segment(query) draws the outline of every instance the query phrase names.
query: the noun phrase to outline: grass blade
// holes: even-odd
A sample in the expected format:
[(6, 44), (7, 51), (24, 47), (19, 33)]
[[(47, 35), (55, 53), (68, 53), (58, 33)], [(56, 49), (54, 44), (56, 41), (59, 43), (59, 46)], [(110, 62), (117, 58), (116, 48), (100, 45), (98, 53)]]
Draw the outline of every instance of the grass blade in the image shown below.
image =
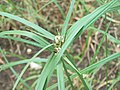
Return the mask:
[(17, 41), (18, 41), (32, 45), (38, 47), (44, 47), (40, 44), (29, 40), (27, 40), (20, 38), (9, 36), (0, 36), (0, 38), (4, 38), (11, 39)]
[[(17, 61), (5, 64), (6, 65), (1, 65), (0, 67), (0, 71), (5, 70), (11, 67), (22, 64), (28, 63), (30, 60), (31, 59), (25, 59), (23, 60)], [(31, 62), (39, 63), (43, 62), (47, 62), (47, 59), (43, 58), (33, 58), (35, 59)]]
[[(90, 71), (94, 69), (94, 70), (97, 69), (98, 70), (99, 69), (108, 62), (109, 62), (116, 59), (116, 58), (120, 57), (120, 51), (119, 53), (115, 53), (97, 62), (89, 66), (82, 70), (79, 70), (79, 73), (84, 74), (89, 72)], [(52, 89), (56, 87), (57, 87), (57, 83), (54, 84), (47, 89), (47, 90)], [(77, 76), (77, 72), (76, 74), (70, 76), (71, 79), (75, 78)], [(67, 82), (69, 80), (67, 79), (63, 82)], [(91, 73), (93, 73), (92, 71)]]
[(0, 36), (9, 35), (7, 34), (11, 35), (10, 34), (22, 35), (28, 37), (41, 44), (41, 46), (45, 46), (49, 44), (48, 42), (39, 36), (33, 33), (26, 31), (16, 30), (12, 30), (14, 31), (5, 31), (0, 33)]
[[(117, 39), (110, 35), (111, 34), (106, 33), (106, 35), (109, 40), (117, 44), (120, 44), (120, 40)], [(98, 31), (103, 34), (105, 34), (105, 32), (102, 30), (100, 30), (94, 27), (90, 27), (90, 29), (92, 29)]]
[(58, 90), (65, 90), (64, 79), (64, 74), (62, 62), (59, 62), (57, 66), (57, 72), (58, 84)]
[(64, 58), (69, 65), (74, 69), (82, 81), (83, 85), (84, 83), (85, 90), (92, 90), (92, 88), (91, 87), (83, 77), (83, 76), (79, 71), (74, 65), (74, 64), (71, 63), (70, 60), (69, 61), (67, 57), (64, 57)]
[(76, 22), (75, 24), (70, 27), (70, 29), (68, 29), (66, 37), (66, 39), (70, 37), (70, 35), (71, 37), (73, 33), (78, 33), (79, 31), (79, 34), (82, 34), (83, 31), (85, 31), (85, 29), (98, 19), (98, 18), (106, 12), (116, 3), (117, 3), (117, 0), (113, 0), (109, 3), (101, 6), (95, 10), (90, 14), (89, 14)]
[[(120, 57), (120, 52), (116, 53), (115, 53), (107, 57), (106, 58), (99, 61), (91, 65), (80, 71), (82, 73), (86, 73), (94, 69), (96, 69), (100, 68), (105, 64), (110, 61), (115, 59), (116, 58)], [(92, 73), (92, 72), (91, 71), (91, 73)]]
[[(10, 64), (7, 59), (2, 50), (1, 49), (0, 47), (0, 52), (1, 52), (3, 57), (7, 64)], [(29, 90), (32, 90), (30, 86), (24, 81), (23, 80), (23, 79), (20, 80), (22, 84), (23, 83)], [(12, 67), (12, 66), (9, 67), (10, 69), (16, 77), (17, 78), (18, 78), (18, 74)], [(2, 67), (1, 65), (0, 67)], [(5, 63), (5, 65), (6, 65), (6, 64)], [(1, 70), (0, 69), (0, 71), (1, 71)]]
[(16, 87), (24, 73), (28, 67), (31, 61), (32, 62), (33, 61), (36, 56), (37, 56), (43, 51), (49, 47), (53, 45), (51, 44), (45, 47), (39, 51), (33, 56), (29, 62), (28, 64), (27, 62), (27, 64), (22, 71), (15, 83), (12, 90), (15, 90)]
[(44, 68), (41, 73), (39, 78), (38, 79), (37, 84), (35, 90), (43, 90), (44, 86), (45, 86), (45, 82), (49, 74), (53, 72), (53, 70), (51, 70), (51, 67), (54, 66), (53, 59), (54, 61), (55, 56), (54, 52), (52, 55), (51, 53), (51, 56), (48, 61), (44, 67)]
[(72, 90), (74, 90), (74, 88), (73, 83), (68, 72), (64, 62), (62, 60), (63, 66), (65, 71), (69, 82), (72, 88)]
[(24, 19), (14, 15), (4, 12), (0, 12), (0, 15), (7, 17), (22, 23), (34, 29), (40, 33), (44, 35), (45, 35), (45, 37), (49, 39), (54, 40), (54, 35), (42, 28), (35, 24)]
[[(40, 77), (39, 78), (36, 88), (36, 90), (42, 90), (44, 86), (46, 80), (49, 74), (49, 73), (53, 72), (57, 64), (60, 60), (63, 54), (72, 41), (78, 33), (80, 30), (85, 30), (92, 22), (93, 24), (93, 21), (97, 20), (103, 13), (107, 12), (108, 9), (118, 1), (116, 0), (112, 1), (114, 0), (112, 0), (110, 3), (101, 7), (100, 7), (94, 11), (94, 12), (80, 20), (81, 21), (77, 21), (77, 23), (76, 23), (69, 29), (67, 33), (68, 33), (66, 39), (65, 43), (64, 43), (59, 52), (60, 53), (56, 53), (58, 54), (54, 56), (50, 59), (50, 62), (47, 62), (42, 72)], [(84, 22), (85, 21), (87, 22)]]
[(61, 7), (57, 2), (57, 0), (53, 0), (53, 1), (60, 11), (63, 17), (64, 20), (65, 16), (65, 15)]
[(72, 0), (69, 10), (67, 14), (66, 19), (64, 22), (62, 30), (62, 36), (66, 37), (65, 36), (66, 32), (69, 21), (72, 13), (75, 1), (76, 0)]

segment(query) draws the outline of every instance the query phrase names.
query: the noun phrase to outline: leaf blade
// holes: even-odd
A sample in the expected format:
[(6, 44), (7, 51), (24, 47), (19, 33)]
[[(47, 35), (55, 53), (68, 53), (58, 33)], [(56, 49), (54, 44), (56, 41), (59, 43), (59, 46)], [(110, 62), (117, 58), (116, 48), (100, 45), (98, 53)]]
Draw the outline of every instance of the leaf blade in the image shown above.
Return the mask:
[(54, 35), (42, 28), (35, 24), (24, 19), (17, 16), (13, 15), (9, 13), (4, 12), (0, 12), (0, 15), (5, 16), (12, 19), (22, 23), (34, 29), (40, 33), (41, 33), (46, 36), (46, 38), (53, 40), (54, 40)]

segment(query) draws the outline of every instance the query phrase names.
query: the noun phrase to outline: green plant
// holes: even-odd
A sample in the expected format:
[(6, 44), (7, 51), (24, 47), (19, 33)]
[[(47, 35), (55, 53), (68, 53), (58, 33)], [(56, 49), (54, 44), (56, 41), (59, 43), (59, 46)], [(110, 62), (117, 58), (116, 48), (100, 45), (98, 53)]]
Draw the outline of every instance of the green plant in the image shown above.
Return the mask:
[[(92, 74), (98, 70), (105, 64), (108, 62), (117, 58), (120, 57), (120, 53), (115, 53), (99, 61), (94, 63), (94, 57), (91, 64), (87, 67), (82, 70), (79, 70), (76, 66), (72, 59), (72, 58), (67, 50), (67, 49), (72, 42), (77, 38), (82, 35), (83, 32), (99, 18), (104, 14), (113, 10), (117, 10), (120, 9), (119, 4), (117, 6), (116, 4), (120, 2), (119, 0), (114, 0), (99, 7), (91, 13), (77, 21), (67, 30), (68, 25), (72, 12), (74, 6), (75, 0), (72, 0), (71, 3), (69, 10), (63, 25), (62, 32), (61, 31), (60, 35), (54, 35), (46, 30), (42, 28), (37, 25), (30, 22), (24, 19), (14, 15), (4, 12), (0, 12), (0, 15), (3, 16), (7, 17), (22, 23), (34, 29), (34, 32), (25, 31), (19, 30), (6, 31), (0, 32), (0, 38), (5, 38), (23, 42), (34, 46), (42, 48), (39, 52), (38, 52), (30, 59), (28, 59), (21, 61), (12, 62), (10, 63), (6, 61), (7, 63), (3, 65), (0, 66), (1, 71), (6, 69), (9, 68), (12, 70), (17, 78), (17, 79), (14, 85), (13, 90), (15, 90), (16, 87), (20, 80), (27, 88), (31, 89), (31, 87), (27, 85), (25, 81), (22, 78), (23, 75), (30, 64), (30, 62), (45, 62), (44, 60), (40, 58), (36, 58), (42, 51), (46, 50), (46, 49), (50, 51), (51, 53), (50, 57), (47, 59), (44, 67), (40, 75), (38, 76), (36, 81), (34, 82), (35, 86), (35, 90), (44, 90), (49, 89), (47, 90), (53, 89), (57, 85), (59, 90), (65, 90), (65, 83), (69, 81), (72, 88), (73, 89), (74, 89), (74, 85), (72, 83), (72, 79), (78, 76), (82, 82), (82, 83), (84, 86), (85, 90), (92, 90), (92, 87), (90, 83), (88, 82), (90, 82), (86, 76)], [(48, 87), (47, 86), (51, 77), (55, 70), (56, 72), (57, 70), (57, 75), (58, 83)], [(13, 70), (12, 66), (14, 66), (20, 64), (24, 64), (22, 63), (26, 63), (26, 65), (22, 71), (18, 77), (18, 74)], [(106, 32), (99, 30), (98, 31), (104, 34), (103, 38), (103, 40), (105, 36), (107, 36), (109, 40), (117, 44), (120, 44), (120, 41), (116, 39), (112, 36)], [(21, 35), (29, 38), (33, 40), (32, 41), (24, 39), (25, 38), (17, 38), (12, 36), (13, 34), (17, 35)], [(76, 74), (69, 76), (67, 69), (70, 70)], [(65, 78), (64, 74), (64, 70), (66, 72), (67, 78)], [(120, 79), (120, 77), (119, 77), (116, 79), (117, 83)], [(50, 41), (51, 39), (52, 43), (48, 42), (49, 39)], [(1, 49), (1, 51), (3, 54), (4, 55), (3, 51)]]

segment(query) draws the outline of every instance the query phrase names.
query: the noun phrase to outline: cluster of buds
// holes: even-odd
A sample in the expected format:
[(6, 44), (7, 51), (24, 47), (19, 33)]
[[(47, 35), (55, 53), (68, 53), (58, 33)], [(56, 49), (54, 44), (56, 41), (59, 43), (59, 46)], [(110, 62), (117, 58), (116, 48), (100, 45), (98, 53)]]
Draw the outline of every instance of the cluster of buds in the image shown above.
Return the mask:
[(63, 46), (64, 41), (64, 37), (59, 35), (57, 35), (56, 37), (55, 35), (54, 44), (54, 52), (57, 53), (58, 53), (61, 48), (62, 44)]

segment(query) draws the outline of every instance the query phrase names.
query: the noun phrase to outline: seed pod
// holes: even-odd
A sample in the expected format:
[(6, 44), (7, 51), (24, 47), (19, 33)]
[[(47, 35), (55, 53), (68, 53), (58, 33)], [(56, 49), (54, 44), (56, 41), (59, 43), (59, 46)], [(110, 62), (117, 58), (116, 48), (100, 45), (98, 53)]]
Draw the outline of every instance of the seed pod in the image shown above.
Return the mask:
[(58, 48), (54, 48), (54, 52), (57, 53), (58, 53), (61, 48), (59, 46)]
[(61, 36), (57, 35), (59, 36), (55, 36), (54, 42), (57, 44), (59, 44), (59, 43)]
[(65, 37), (61, 36), (61, 42), (64, 43), (64, 38)]

